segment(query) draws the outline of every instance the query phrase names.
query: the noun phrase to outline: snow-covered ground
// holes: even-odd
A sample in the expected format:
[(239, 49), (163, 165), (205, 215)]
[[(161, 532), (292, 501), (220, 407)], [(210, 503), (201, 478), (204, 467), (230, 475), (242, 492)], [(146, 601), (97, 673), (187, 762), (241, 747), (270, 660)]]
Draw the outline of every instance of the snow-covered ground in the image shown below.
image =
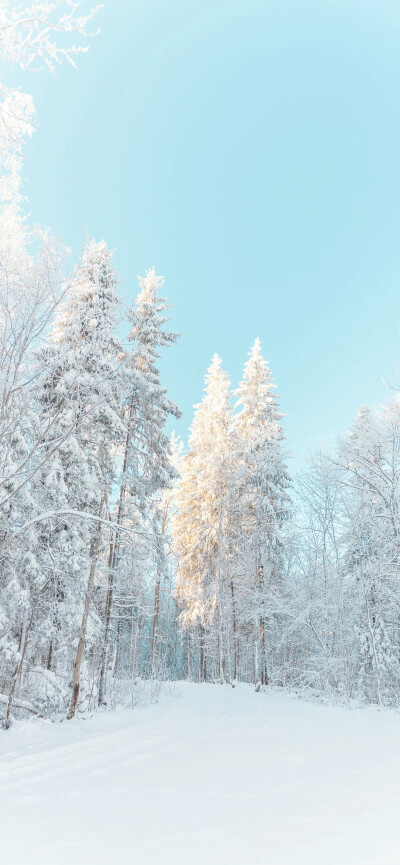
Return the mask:
[(257, 693), (249, 687), (179, 684), (161, 698), (160, 703), (129, 712), (99, 713), (93, 719), (61, 723), (20, 723), (0, 736), (0, 861), (6, 865), (198, 865), (400, 865), (400, 714), (370, 710), (345, 710), (307, 702), (277, 692)]

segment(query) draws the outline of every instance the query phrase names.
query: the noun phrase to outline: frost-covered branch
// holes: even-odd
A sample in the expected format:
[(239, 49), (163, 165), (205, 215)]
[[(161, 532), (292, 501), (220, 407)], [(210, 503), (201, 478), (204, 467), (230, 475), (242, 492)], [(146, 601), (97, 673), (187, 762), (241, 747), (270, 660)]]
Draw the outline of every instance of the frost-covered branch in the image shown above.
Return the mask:
[(38, 0), (26, 5), (3, 0), (0, 4), (0, 55), (4, 64), (17, 64), (24, 70), (35, 70), (45, 65), (53, 75), (56, 70), (56, 66), (65, 61), (76, 67), (76, 56), (89, 50), (87, 44), (60, 44), (60, 36), (74, 34), (83, 39), (96, 34), (87, 29), (103, 4), (98, 4), (87, 12), (80, 12), (82, 4), (80, 0)]
[[(82, 0), (37, 0), (27, 5), (16, 3), (11, 0), (1, 0), (0, 5), (0, 197), (0, 207), (17, 207), (21, 202), (21, 172), (24, 140), (34, 132), (35, 109), (32, 96), (12, 87), (6, 87), (1, 78), (1, 67), (17, 65), (24, 70), (36, 71), (43, 67), (56, 75), (56, 68), (65, 62), (76, 68), (78, 55), (88, 51), (87, 38), (96, 35), (97, 31), (91, 32), (88, 28), (103, 4), (99, 4), (85, 12), (80, 12)], [(70, 43), (75, 34), (78, 38), (78, 43)]]
[[(92, 514), (87, 512), (76, 510), (69, 508), (45, 512), (40, 514), (25, 523), (11, 534), (13, 537), (22, 534), (28, 530), (31, 526), (54, 518), (71, 516), (76, 517), (82, 520), (91, 521), (105, 526), (109, 529), (129, 536), (136, 535), (149, 537), (149, 532), (132, 527), (127, 527), (120, 524), (109, 519), (104, 518), (99, 515)], [(154, 537), (159, 537), (164, 541), (164, 536), (154, 533)]]

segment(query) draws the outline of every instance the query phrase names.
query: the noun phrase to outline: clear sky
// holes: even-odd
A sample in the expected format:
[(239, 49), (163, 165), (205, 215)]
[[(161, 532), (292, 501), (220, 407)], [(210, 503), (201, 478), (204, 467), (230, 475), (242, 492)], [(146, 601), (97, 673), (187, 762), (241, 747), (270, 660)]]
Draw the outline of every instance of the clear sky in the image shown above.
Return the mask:
[(185, 437), (192, 418), (192, 404), (201, 400), (204, 374), (216, 350), (236, 385), (252, 342), (258, 335), (278, 385), (290, 448), (298, 466), (309, 448), (322, 441), (330, 445), (347, 428), (361, 403), (379, 404), (391, 394), (381, 377), (395, 384), (400, 360), (399, 221), (400, 187), (400, 6), (397, 0), (107, 0), (97, 19), (102, 29), (76, 71), (64, 68), (56, 81), (44, 73), (31, 76), (24, 86), (34, 95), (40, 127), (29, 145), (26, 188), (32, 219), (51, 226), (76, 253), (82, 246), (84, 231), (114, 247), (126, 297), (136, 292), (136, 276), (153, 265), (166, 279), (165, 293), (174, 305), (173, 324), (184, 336), (162, 361), (164, 383), (185, 414), (176, 429)]

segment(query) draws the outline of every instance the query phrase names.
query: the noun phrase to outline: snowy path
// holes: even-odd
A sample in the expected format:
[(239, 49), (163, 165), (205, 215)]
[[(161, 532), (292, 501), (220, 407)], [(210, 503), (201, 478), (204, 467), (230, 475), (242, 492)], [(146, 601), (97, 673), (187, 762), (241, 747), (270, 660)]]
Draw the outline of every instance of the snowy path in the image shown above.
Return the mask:
[(131, 712), (100, 714), (89, 721), (73, 721), (59, 725), (23, 723), (0, 735), (0, 861), (6, 865), (199, 865), (400, 865), (400, 714), (367, 710), (348, 711), (306, 702), (275, 692), (256, 694), (251, 688), (180, 684), (158, 704)]

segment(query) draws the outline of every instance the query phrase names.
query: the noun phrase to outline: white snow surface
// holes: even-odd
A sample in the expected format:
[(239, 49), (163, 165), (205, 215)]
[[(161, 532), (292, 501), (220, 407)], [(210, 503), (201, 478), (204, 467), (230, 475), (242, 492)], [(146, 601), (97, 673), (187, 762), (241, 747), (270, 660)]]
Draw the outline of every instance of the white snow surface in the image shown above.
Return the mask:
[(163, 694), (159, 703), (130, 711), (102, 712), (89, 719), (53, 724), (49, 722), (18, 722), (7, 732), (0, 733), (0, 861), (6, 865), (134, 865), (400, 865), (400, 713), (370, 709), (341, 709), (303, 700), (278, 691), (256, 692), (249, 686), (177, 684)]

